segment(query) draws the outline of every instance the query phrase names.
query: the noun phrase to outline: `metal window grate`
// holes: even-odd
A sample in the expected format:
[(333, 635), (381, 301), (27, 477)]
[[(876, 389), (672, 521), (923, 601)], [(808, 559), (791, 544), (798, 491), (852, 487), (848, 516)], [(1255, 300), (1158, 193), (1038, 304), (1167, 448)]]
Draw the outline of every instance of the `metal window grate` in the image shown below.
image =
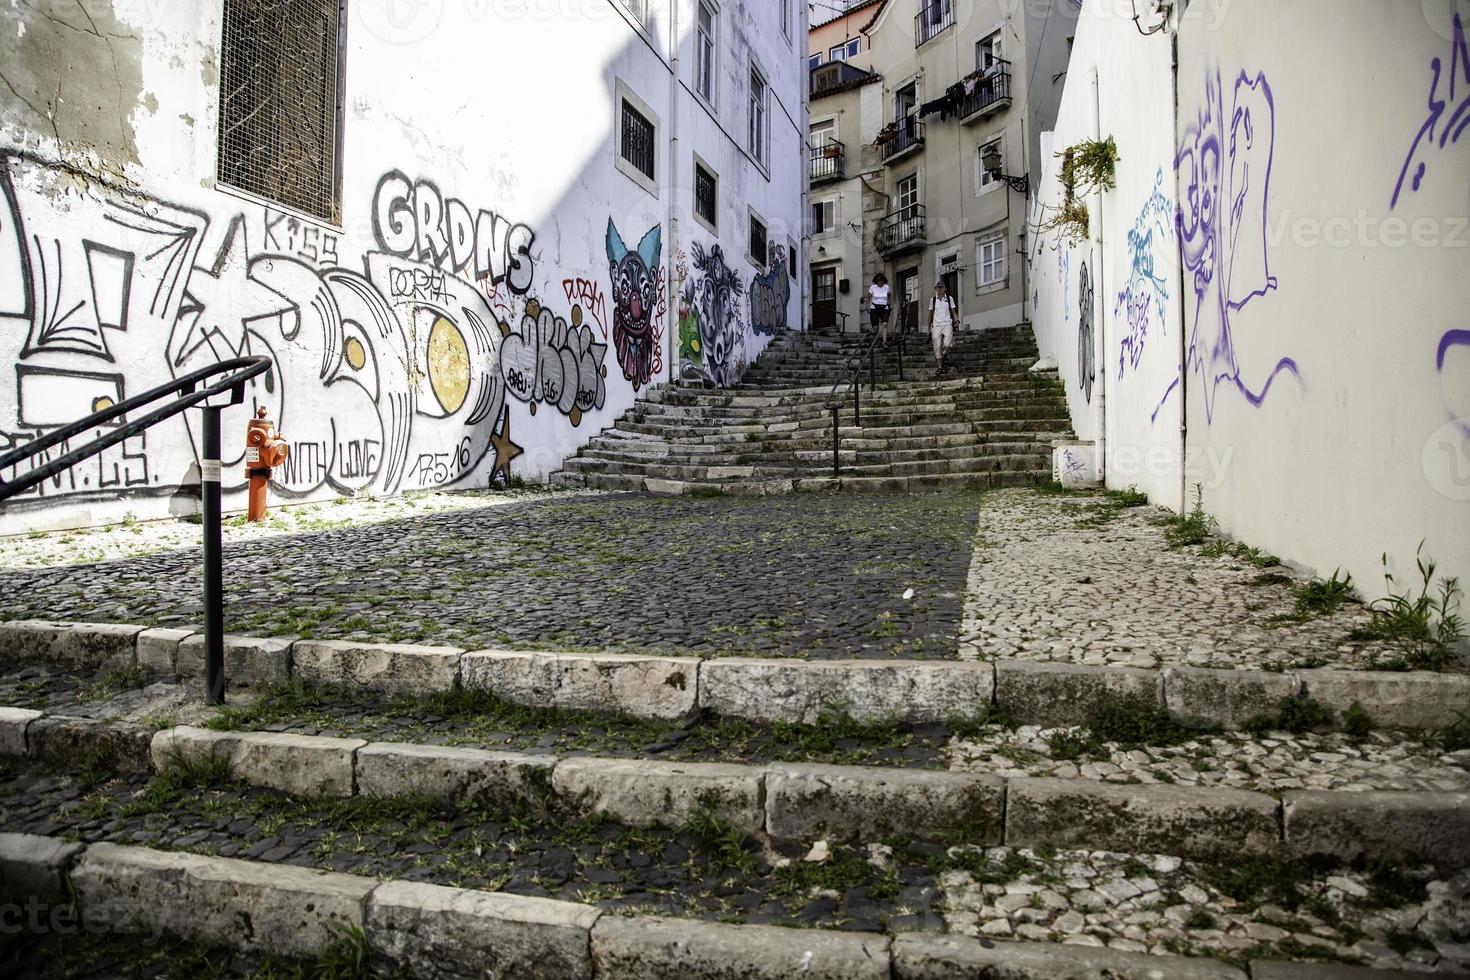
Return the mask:
[(767, 247), (767, 230), (764, 224), (752, 216), (750, 220), (750, 256), (763, 266), (768, 262)]
[(339, 46), (341, 31), (340, 0), (225, 0), (221, 61), (221, 113), (217, 178), (223, 183), (331, 222), (339, 220)]
[(712, 226), (717, 225), (717, 193), (716, 180), (712, 174), (703, 167), (695, 164), (695, 204), (697, 214)]
[(653, 124), (625, 99), (622, 101), (620, 149), (621, 156), (651, 180), (655, 178), (655, 137)]

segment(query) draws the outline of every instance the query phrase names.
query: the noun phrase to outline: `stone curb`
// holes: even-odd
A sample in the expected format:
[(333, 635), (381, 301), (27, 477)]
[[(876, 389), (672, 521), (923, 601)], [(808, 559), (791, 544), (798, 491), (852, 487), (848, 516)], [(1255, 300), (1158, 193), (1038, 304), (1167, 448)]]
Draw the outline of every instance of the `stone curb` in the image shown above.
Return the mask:
[(1367, 792), (1289, 791), (1283, 794), (1284, 830), (1288, 846), (1299, 853), (1329, 855), (1348, 860), (1366, 856), (1400, 859), (1423, 858), (1454, 867), (1470, 866), (1470, 792)]
[(998, 846), (1004, 838), (1006, 781), (1001, 777), (951, 772), (804, 764), (772, 764), (765, 769), (765, 830), (775, 838), (814, 840), (858, 836), (866, 840), (898, 836), (936, 836), (945, 832), (962, 834), (968, 844)]
[(345, 739), (263, 732), (221, 732), (187, 726), (157, 732), (152, 738), (150, 753), (155, 769), (162, 771), (175, 762), (197, 763), (212, 759), (225, 760), (235, 776), (252, 784), (302, 796), (350, 797), (354, 795), (356, 752), (369, 743), (361, 739)]
[[(37, 835), (0, 834), (0, 900), (28, 899), (45, 889), (60, 902), (73, 898), (87, 927), (177, 937), (301, 957), (321, 956), (339, 937), (331, 923), (360, 927), (375, 965), (409, 967), (415, 976), (440, 980), (669, 980), (787, 980), (795, 975), (820, 980), (1098, 980), (1101, 976), (1121, 980), (1245, 980), (1246, 972), (1213, 959), (1168, 957), (1048, 943), (991, 942), (947, 934), (906, 932), (897, 936), (611, 915), (591, 905), (418, 883), (388, 881), (290, 866), (109, 844), (70, 844)], [(1249, 964), (1254, 980), (1395, 980), (1410, 974), (1328, 964), (1261, 962)]]
[[(814, 723), (823, 713), (845, 713), (860, 722), (931, 722), (974, 717), (994, 706), (1004, 708), (1016, 722), (1046, 725), (1078, 724), (1107, 695), (1133, 696), (1164, 707), (1177, 722), (1193, 727), (1238, 729), (1252, 716), (1277, 710), (1282, 699), (1306, 694), (1339, 716), (1357, 701), (1378, 727), (1427, 730), (1455, 723), (1459, 712), (1470, 712), (1470, 675), (1307, 669), (1291, 672), (1174, 667), (1158, 670), (1005, 660), (995, 661), (925, 660), (913, 661), (716, 658), (486, 650), (226, 636), (226, 672), (231, 686), (256, 686), (290, 679), (346, 681), (389, 693), (425, 694), (462, 684), (526, 706), (626, 713), (637, 717), (680, 718), (698, 706), (728, 717), (767, 722)], [(203, 637), (190, 631), (101, 624), (13, 621), (0, 623), (0, 657), (55, 660), (96, 669), (135, 665), (151, 672), (189, 677), (202, 675)]]

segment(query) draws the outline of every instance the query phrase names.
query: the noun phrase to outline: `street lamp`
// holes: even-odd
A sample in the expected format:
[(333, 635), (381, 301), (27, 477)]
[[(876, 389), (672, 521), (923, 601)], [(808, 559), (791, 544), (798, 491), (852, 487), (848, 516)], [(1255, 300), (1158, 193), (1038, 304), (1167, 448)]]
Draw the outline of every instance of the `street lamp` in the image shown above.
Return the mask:
[(1002, 173), (1002, 158), (998, 145), (992, 144), (982, 151), (981, 159), (982, 167), (995, 179), (1003, 181), (1014, 191), (1025, 194), (1029, 191), (1029, 175), (1012, 176)]

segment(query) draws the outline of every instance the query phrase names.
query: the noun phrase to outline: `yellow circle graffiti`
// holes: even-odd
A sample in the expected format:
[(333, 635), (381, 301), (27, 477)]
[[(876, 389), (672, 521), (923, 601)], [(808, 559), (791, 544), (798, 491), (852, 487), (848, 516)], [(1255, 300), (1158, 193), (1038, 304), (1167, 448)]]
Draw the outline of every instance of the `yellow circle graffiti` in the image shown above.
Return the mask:
[(113, 399), (107, 396), (99, 396), (92, 401), (92, 412), (99, 412), (113, 407), (115, 403)]
[(358, 371), (362, 370), (366, 363), (366, 351), (360, 340), (354, 337), (349, 337), (345, 345), (345, 359), (351, 368)]
[(435, 395), (446, 414), (453, 414), (461, 408), (467, 398), (470, 381), (469, 353), (465, 342), (458, 328), (445, 317), (439, 316), (431, 327), (428, 342), (428, 368), (430, 381)]

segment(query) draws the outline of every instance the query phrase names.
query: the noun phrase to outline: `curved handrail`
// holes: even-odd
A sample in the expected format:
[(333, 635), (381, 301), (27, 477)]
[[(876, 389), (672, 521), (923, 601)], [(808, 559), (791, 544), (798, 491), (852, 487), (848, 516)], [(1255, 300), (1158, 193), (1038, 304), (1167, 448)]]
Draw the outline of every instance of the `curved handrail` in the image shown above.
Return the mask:
[[(134, 435), (215, 396), (231, 392), (233, 405), (242, 402), (245, 382), (269, 370), (274, 365), (270, 357), (257, 355), (230, 359), (200, 369), (52, 431), (0, 456), (0, 471), (32, 457), (81, 433), (118, 418), (144, 405), (176, 393), (182, 396), (172, 403), (131, 421), (9, 482), (0, 479), (0, 503)], [(204, 379), (230, 371), (223, 380), (197, 391), (196, 386)]]

